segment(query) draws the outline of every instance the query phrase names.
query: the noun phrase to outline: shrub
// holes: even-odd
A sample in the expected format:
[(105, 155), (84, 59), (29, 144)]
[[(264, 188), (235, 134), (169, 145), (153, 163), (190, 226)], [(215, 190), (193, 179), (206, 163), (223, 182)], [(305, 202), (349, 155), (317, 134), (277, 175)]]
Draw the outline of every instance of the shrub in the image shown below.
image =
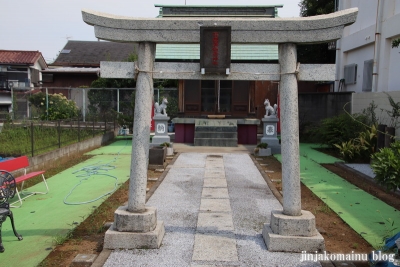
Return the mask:
[(341, 144), (334, 144), (335, 147), (339, 149), (340, 153), (343, 157), (346, 162), (357, 162), (355, 161), (367, 162), (370, 160), (371, 156), (375, 151), (377, 135), (377, 130), (374, 124), (369, 130), (367, 129), (363, 132), (359, 133), (359, 136), (346, 142), (342, 142)]
[(79, 110), (74, 101), (68, 99), (60, 93), (60, 94), (47, 94), (48, 102), (48, 110), (46, 110), (46, 94), (42, 92), (33, 95), (29, 97), (29, 101), (35, 106), (39, 113), (40, 120), (57, 120), (77, 117), (79, 114)]
[(159, 145), (162, 147), (170, 147), (170, 143), (169, 142), (165, 142)]
[(259, 143), (257, 146), (257, 148), (261, 148), (264, 149), (268, 148), (268, 143)]
[(367, 116), (360, 114), (342, 114), (340, 115), (322, 120), (320, 126), (316, 128), (312, 131), (313, 141), (326, 145), (332, 148), (335, 148), (335, 144), (341, 144), (349, 141), (358, 137), (360, 133), (366, 130), (365, 124), (367, 121)]
[(372, 161), (371, 166), (375, 174), (376, 174), (375, 179), (378, 183), (384, 186), (389, 190), (395, 191), (400, 185), (400, 141), (397, 141), (391, 144), (390, 148), (383, 148), (372, 156)]

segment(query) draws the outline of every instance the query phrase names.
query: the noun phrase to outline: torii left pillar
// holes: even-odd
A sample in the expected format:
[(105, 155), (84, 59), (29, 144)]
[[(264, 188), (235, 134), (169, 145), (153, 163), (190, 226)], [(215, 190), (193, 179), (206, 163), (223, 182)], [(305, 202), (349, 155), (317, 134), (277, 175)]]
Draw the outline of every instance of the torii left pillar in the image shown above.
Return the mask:
[(150, 112), (152, 103), (153, 91), (153, 64), (155, 57), (155, 43), (145, 42), (139, 43), (138, 58), (138, 64), (139, 72), (136, 83), (137, 91), (136, 91), (132, 145), (131, 167), (130, 172), (128, 205), (119, 207), (115, 212), (114, 217), (114, 223), (106, 233), (104, 241), (104, 247), (110, 249), (159, 248), (165, 232), (163, 221), (157, 221), (157, 213), (155, 207), (145, 206), (147, 182), (147, 176), (150, 130), (151, 116)]

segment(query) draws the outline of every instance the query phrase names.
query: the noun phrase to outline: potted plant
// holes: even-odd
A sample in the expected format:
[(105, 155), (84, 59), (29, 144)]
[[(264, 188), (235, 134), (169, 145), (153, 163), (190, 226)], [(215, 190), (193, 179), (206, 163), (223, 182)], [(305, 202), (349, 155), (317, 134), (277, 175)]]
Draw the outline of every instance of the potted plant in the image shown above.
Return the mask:
[(167, 151), (167, 156), (173, 155), (174, 153), (174, 151), (171, 143), (167, 142), (162, 143), (160, 146), (162, 147), (166, 147)]
[(257, 156), (268, 156), (272, 155), (271, 150), (271, 148), (268, 148), (268, 144), (266, 143), (260, 143), (256, 146), (255, 151), (254, 151)]

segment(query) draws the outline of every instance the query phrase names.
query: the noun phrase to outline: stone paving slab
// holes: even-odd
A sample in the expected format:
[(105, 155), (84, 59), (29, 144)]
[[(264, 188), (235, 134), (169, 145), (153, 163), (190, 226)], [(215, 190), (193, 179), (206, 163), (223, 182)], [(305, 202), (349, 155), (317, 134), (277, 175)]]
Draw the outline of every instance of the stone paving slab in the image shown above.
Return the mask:
[[(159, 249), (114, 250), (103, 266), (175, 266), (179, 267), (196, 266), (272, 266), (277, 267), (296, 266), (313, 267), (322, 265), (312, 262), (300, 262), (301, 254), (291, 253), (272, 252), (268, 251), (261, 234), (264, 223), (270, 222), (271, 210), (283, 208), (270, 190), (248, 154), (232, 153), (223, 154), (223, 162), (229, 195), (229, 199), (202, 199), (202, 193), (206, 178), (204, 178), (206, 162), (216, 159), (204, 153), (181, 153), (161, 184), (146, 204), (157, 208), (158, 219), (164, 221), (165, 227), (165, 236)], [(213, 245), (226, 243), (233, 249), (228, 253)], [(202, 234), (201, 230), (211, 230), (206, 234)], [(222, 217), (211, 217), (217, 215)]]
[(220, 261), (227, 262), (238, 261), (238, 257), (236, 247), (236, 240), (233, 234), (229, 235), (225, 235), (221, 234), (218, 235), (214, 234), (202, 234), (200, 233), (195, 235), (195, 243), (192, 261)]
[(202, 198), (207, 198), (222, 199), (226, 198), (229, 199), (229, 196), (227, 188), (203, 188), (202, 194)]
[(209, 178), (205, 177), (204, 182), (203, 188), (204, 187), (227, 187), (227, 183), (226, 179), (221, 179)]
[(197, 231), (200, 232), (210, 232), (215, 231), (213, 232), (224, 231), (233, 231), (234, 229), (233, 224), (232, 217), (231, 213), (199, 213), (197, 225)]
[(231, 210), (230, 202), (229, 199), (202, 199), (200, 205), (200, 211), (211, 212), (230, 212)]

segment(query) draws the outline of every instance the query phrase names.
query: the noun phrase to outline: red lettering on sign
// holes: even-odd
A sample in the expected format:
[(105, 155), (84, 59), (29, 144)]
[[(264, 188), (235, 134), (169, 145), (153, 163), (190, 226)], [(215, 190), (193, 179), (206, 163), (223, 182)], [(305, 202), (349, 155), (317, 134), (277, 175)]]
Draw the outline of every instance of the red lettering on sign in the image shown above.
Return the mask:
[(217, 66), (218, 64), (218, 54), (219, 38), (219, 33), (217, 32), (213, 32), (213, 46), (212, 44), (213, 55), (212, 62), (213, 60), (213, 65)]

